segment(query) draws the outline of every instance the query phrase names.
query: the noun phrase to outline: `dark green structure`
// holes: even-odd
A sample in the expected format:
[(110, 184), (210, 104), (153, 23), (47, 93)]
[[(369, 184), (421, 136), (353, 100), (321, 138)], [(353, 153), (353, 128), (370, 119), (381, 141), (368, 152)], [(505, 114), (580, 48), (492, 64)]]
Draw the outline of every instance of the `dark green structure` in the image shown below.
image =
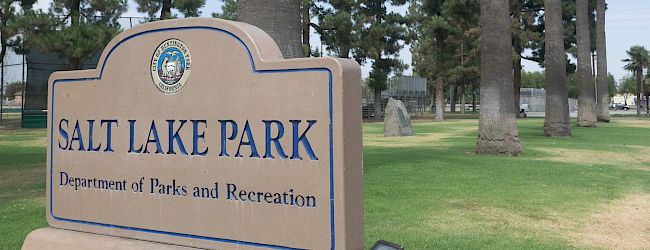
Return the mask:
[[(22, 116), (22, 128), (43, 128), (48, 127), (46, 123), (47, 119), (48, 79), (53, 72), (69, 70), (68, 60), (59, 56), (58, 54), (50, 52), (44, 52), (37, 49), (31, 49), (26, 56), (27, 68), (27, 79), (25, 89), (25, 95)], [(82, 69), (95, 69), (99, 59), (99, 55), (82, 62)]]

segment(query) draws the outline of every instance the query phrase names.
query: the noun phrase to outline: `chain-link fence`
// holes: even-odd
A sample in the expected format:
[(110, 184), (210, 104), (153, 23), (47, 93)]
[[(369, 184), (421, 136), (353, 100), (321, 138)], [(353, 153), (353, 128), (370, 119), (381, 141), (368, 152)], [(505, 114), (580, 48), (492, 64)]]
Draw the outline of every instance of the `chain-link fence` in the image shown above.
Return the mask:
[[(425, 108), (431, 104), (430, 98), (428, 98), (427, 83), (425, 78), (410, 76), (405, 76), (401, 75), (389, 79), (386, 90), (382, 91), (381, 95), (382, 99), (382, 105), (381, 109), (383, 112), (388, 101), (391, 97), (397, 100), (401, 100), (407, 108), (407, 112), (412, 115), (423, 115)], [(364, 118), (368, 118), (375, 117), (374, 100), (374, 92), (371, 88), (367, 86), (367, 82), (363, 80), (362, 99), (362, 114)], [(383, 113), (378, 115), (383, 117)]]
[[(47, 103), (47, 84), (50, 74), (56, 71), (68, 70), (68, 60), (54, 53), (41, 50), (37, 48), (32, 48), (29, 52), (24, 55), (17, 54), (9, 47), (4, 60), (0, 65), (0, 127), (10, 117), (20, 115), (22, 127), (46, 127)], [(117, 19), (123, 29), (128, 29), (150, 20), (146, 17), (123, 16)], [(83, 61), (81, 67), (83, 69), (91, 69), (95, 68), (100, 55), (102, 51), (100, 50), (94, 56)]]
[(0, 66), (0, 126), (4, 126), (8, 117), (21, 112), (24, 98), (24, 86), (26, 75), (26, 64), (24, 56), (14, 53), (13, 49), (8, 48), (4, 59)]

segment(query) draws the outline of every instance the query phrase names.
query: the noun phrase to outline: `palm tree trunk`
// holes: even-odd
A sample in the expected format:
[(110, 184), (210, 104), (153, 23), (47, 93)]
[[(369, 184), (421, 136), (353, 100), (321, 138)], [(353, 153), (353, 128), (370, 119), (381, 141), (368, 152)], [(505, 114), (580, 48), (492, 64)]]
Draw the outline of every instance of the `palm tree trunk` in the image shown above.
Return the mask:
[(597, 58), (597, 117), (598, 121), (609, 122), (610, 120), (609, 105), (609, 97), (608, 74), (607, 66), (605, 24), (605, 0), (597, 0), (597, 11), (596, 36)]
[(643, 91), (643, 83), (642, 85), (643, 79), (643, 68), (639, 68), (636, 72), (637, 91), (636, 98), (637, 96), (635, 103), (636, 103), (637, 111), (637, 116), (641, 118), (642, 112), (642, 99), (641, 99)]
[(304, 57), (301, 36), (302, 31), (300, 5), (302, 0), (237, 0), (237, 20), (259, 27), (271, 36), (276, 42), (285, 58), (293, 58)]
[(597, 127), (597, 118), (595, 104), (595, 91), (590, 56), (590, 32), (589, 23), (588, 0), (576, 0), (576, 26), (577, 48), (577, 62), (578, 66), (577, 72), (579, 77), (578, 82), (578, 112), (577, 123), (579, 127)]
[(571, 136), (569, 109), (568, 100), (568, 87), (566, 77), (566, 53), (564, 47), (564, 30), (562, 18), (562, 0), (545, 0), (545, 48), (546, 88), (547, 92), (545, 108), (544, 135), (548, 136), (557, 137), (567, 137)]
[(301, 0), (301, 6), (302, 28), (302, 40), (303, 52), (305, 57), (310, 57), (311, 53), (310, 38), (310, 21), (311, 23), (310, 16), (310, 9), (311, 1), (307, 0), (303, 0), (302, 2)]
[(499, 154), (516, 155), (522, 153), (523, 149), (518, 136), (518, 130), (513, 108), (514, 99), (513, 80), (511, 26), (509, 0), (480, 0), (481, 10), (480, 20), (481, 26), (481, 43), (480, 47), (481, 57), (481, 92), (481, 105), (478, 136), (475, 151), (479, 154)]

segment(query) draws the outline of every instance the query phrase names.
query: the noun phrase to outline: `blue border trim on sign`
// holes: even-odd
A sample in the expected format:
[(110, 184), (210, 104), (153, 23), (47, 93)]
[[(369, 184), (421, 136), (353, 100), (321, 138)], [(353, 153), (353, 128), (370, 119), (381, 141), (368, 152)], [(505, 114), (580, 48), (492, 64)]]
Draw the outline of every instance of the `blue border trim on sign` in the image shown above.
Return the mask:
[(196, 239), (251, 246), (275, 249), (300, 249), (290, 247), (261, 243), (196, 235), (132, 227), (116, 225), (58, 217), (54, 215), (52, 203), (53, 197), (52, 193), (53, 173), (53, 143), (54, 113), (55, 109), (54, 100), (54, 92), (56, 83), (76, 82), (100, 80), (102, 77), (106, 63), (114, 50), (125, 42), (136, 37), (152, 33), (182, 30), (207, 30), (221, 32), (226, 34), (236, 39), (245, 49), (247, 53), (252, 67), (253, 73), (259, 74), (316, 71), (328, 72), (329, 82), (329, 137), (330, 167), (330, 220), (331, 244), (330, 249), (335, 249), (334, 208), (334, 188), (333, 136), (333, 130), (332, 73), (330, 69), (324, 67), (320, 68), (277, 69), (275, 70), (257, 70), (251, 53), (248, 47), (239, 37), (228, 31), (214, 27), (206, 26), (186, 26), (182, 27), (165, 28), (145, 31), (133, 34), (119, 41), (107, 54), (101, 66), (99, 77), (89, 78), (57, 79), (53, 82), (51, 94), (52, 94), (50, 118), (51, 122), (50, 127), (50, 208), (50, 214), (53, 219), (74, 223), (128, 230)]

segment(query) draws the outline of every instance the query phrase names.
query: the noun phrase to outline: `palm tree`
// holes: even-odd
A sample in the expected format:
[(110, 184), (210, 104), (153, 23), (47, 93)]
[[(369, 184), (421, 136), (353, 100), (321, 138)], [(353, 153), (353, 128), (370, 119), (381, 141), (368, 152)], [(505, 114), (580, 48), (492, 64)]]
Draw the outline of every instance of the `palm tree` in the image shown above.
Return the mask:
[(595, 105), (596, 101), (595, 96), (595, 89), (592, 72), (590, 53), (590, 32), (588, 6), (588, 0), (576, 0), (576, 26), (577, 48), (577, 73), (579, 77), (578, 82), (578, 112), (577, 123), (579, 127), (597, 127), (597, 119)]
[(544, 134), (548, 136), (569, 137), (571, 134), (568, 99), (568, 87), (566, 77), (566, 55), (564, 47), (564, 29), (562, 17), (562, 0), (545, 0), (545, 48), (546, 88), (547, 92), (546, 101), (544, 129)]
[(637, 107), (637, 115), (641, 117), (641, 97), (643, 93), (643, 70), (648, 67), (650, 60), (650, 56), (648, 50), (646, 50), (644, 46), (632, 46), (627, 52), (629, 58), (622, 61), (627, 63), (624, 68), (634, 73), (636, 78), (637, 88), (637, 97), (635, 102)]
[(597, 0), (597, 5), (596, 10), (597, 14), (596, 31), (597, 62), (597, 114), (598, 121), (610, 122), (609, 103), (609, 98), (608, 75), (607, 66), (606, 47), (605, 24), (605, 11), (606, 5), (605, 0)]
[(480, 21), (481, 25), (480, 44), (481, 60), (481, 91), (481, 106), (478, 136), (475, 151), (479, 154), (501, 154), (516, 155), (522, 153), (523, 149), (518, 136), (518, 130), (516, 122), (514, 102), (511, 27), (509, 0), (480, 0), (481, 10)]
[(237, 20), (243, 22), (259, 27), (271, 36), (276, 42), (285, 58), (291, 58), (304, 57), (302, 42), (301, 0), (237, 0)]

